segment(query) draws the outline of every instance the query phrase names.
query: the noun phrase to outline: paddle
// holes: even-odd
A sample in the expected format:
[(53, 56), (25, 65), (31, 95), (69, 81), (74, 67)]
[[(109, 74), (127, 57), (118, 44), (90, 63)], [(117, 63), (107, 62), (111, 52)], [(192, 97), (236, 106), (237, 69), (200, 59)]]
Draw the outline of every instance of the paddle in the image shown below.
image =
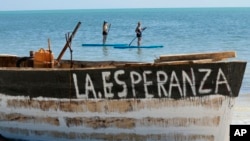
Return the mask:
[[(137, 37), (135, 37), (129, 44), (129, 47), (132, 43)], [(142, 32), (148, 27), (144, 27), (141, 32)]]
[(108, 34), (111, 27), (111, 24), (109, 24), (108, 30)]

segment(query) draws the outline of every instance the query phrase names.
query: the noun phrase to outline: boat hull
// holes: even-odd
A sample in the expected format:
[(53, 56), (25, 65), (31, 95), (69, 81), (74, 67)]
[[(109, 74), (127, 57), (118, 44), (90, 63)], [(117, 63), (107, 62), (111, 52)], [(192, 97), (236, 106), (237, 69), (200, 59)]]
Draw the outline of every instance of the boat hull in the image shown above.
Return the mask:
[(227, 96), (237, 97), (238, 96), (246, 64), (245, 62), (220, 62), (216, 63), (194, 64), (193, 65), (187, 64), (180, 65), (150, 64), (131, 64), (113, 67), (108, 67), (100, 68), (100, 67), (68, 69), (48, 69), (44, 68), (38, 69), (19, 69), (1, 68), (0, 71), (0, 93), (15, 96), (28, 96), (31, 98), (38, 97), (61, 98), (70, 98), (107, 99), (145, 98), (172, 98), (176, 99), (193, 96), (202, 96), (214, 94), (219, 94)]
[(210, 62), (212, 63), (186, 64), (157, 63), (141, 64), (116, 64), (116, 66), (97, 67), (58, 69), (60, 68), (41, 68), (37, 69), (29, 68), (14, 69), (8, 68), (0, 68), (0, 121), (0, 132), (4, 137), (31, 140), (39, 138), (41, 140), (144, 140), (201, 141), (228, 141), (229, 127), (231, 120), (231, 114), (234, 103), (234, 99), (238, 96), (246, 65), (246, 62)]
[(0, 131), (5, 137), (29, 140), (33, 140), (37, 138), (41, 140), (149, 140), (196, 141), (222, 141), (228, 139), (229, 127), (231, 121), (230, 117), (234, 103), (234, 98), (220, 95), (213, 95), (202, 97), (198, 97), (186, 98), (177, 100), (165, 98), (161, 99), (136, 99), (114, 100), (78, 100), (37, 98), (31, 99), (28, 97), (17, 97), (1, 95), (1, 116)]

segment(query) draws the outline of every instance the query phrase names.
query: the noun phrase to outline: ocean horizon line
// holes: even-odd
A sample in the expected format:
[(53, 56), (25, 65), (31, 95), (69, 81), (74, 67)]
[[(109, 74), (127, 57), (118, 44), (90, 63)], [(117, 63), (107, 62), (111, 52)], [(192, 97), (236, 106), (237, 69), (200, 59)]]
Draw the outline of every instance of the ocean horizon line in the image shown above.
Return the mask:
[(244, 8), (242, 9), (248, 8), (246, 9), (250, 8), (250, 7), (165, 7), (166, 8), (162, 7), (150, 8), (151, 7), (139, 8), (134, 7), (136, 8), (89, 8), (77, 9), (79, 8), (75, 9), (35, 9), (19, 10), (0, 10), (0, 12), (26, 12), (35, 11), (39, 12), (46, 11), (76, 11), (85, 10), (89, 11), (96, 10), (137, 10), (154, 9), (237, 9), (241, 8), (240, 9)]

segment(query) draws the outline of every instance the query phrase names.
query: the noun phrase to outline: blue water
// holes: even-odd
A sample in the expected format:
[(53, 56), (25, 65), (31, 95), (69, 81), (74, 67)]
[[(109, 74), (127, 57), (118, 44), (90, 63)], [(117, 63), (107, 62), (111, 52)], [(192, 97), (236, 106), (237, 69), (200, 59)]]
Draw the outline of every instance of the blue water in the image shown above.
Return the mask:
[[(34, 11), (5, 11), (0, 12), (0, 54), (12, 54), (20, 56), (28, 56), (31, 49), (35, 51), (41, 48), (47, 48), (47, 41), (50, 37), (52, 50), (56, 58), (65, 44), (65, 33), (73, 31), (78, 21), (82, 22), (81, 26), (73, 40), (72, 46), (73, 52), (73, 58), (77, 60), (119, 60), (142, 61), (152, 61), (160, 55), (167, 54), (197, 53), (202, 52), (229, 51), (236, 51), (238, 60), (250, 61), (250, 8), (172, 8), (168, 9), (121, 9), (99, 10), (78, 10)], [(129, 44), (135, 36), (135, 29), (138, 21), (141, 21), (143, 27), (148, 27), (143, 33), (142, 45), (164, 45), (164, 48), (150, 49), (119, 49), (98, 47), (100, 48), (82, 47), (81, 43), (102, 43), (102, 25), (104, 20), (108, 21), (112, 25), (108, 36), (107, 43), (122, 43)], [(242, 86), (241, 93), (245, 94), (250, 92), (250, 66), (248, 64)], [(70, 59), (70, 54), (68, 50), (63, 57), (65, 59)], [(136, 40), (131, 44), (136, 45)]]

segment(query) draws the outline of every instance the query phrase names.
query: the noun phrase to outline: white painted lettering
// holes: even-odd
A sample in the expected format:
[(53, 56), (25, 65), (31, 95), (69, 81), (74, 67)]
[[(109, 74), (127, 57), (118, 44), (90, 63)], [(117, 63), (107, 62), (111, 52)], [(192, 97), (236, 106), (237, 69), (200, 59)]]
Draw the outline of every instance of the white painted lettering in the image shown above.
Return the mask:
[(123, 86), (123, 91), (119, 92), (118, 91), (118, 96), (121, 98), (125, 98), (126, 97), (128, 92), (126, 83), (124, 81), (120, 81), (118, 77), (120, 76), (118, 75), (122, 75), (126, 73), (125, 72), (124, 70), (119, 70), (117, 71), (116, 71), (114, 75), (114, 80), (115, 78), (116, 83)]
[(149, 94), (148, 90), (148, 86), (153, 84), (153, 82), (151, 81), (147, 81), (147, 75), (152, 73), (152, 71), (144, 71), (143, 74), (144, 85), (145, 97), (148, 98), (152, 98), (153, 96), (153, 94)]
[(219, 85), (224, 85), (222, 84), (226, 85), (228, 92), (229, 90), (230, 95), (232, 95), (231, 87), (230, 87), (228, 82), (225, 76), (225, 75), (221, 69), (220, 67), (217, 75), (216, 84), (215, 93), (217, 94), (218, 93)]
[[(160, 98), (162, 95), (162, 91), (165, 97), (166, 96), (167, 98), (168, 94), (164, 86), (165, 83), (166, 85), (166, 83), (168, 79), (168, 78), (167, 74), (163, 71), (157, 71), (157, 80), (158, 84), (157, 82), (158, 94)], [(163, 78), (161, 81), (162, 76)]]
[(190, 85), (192, 92), (193, 95), (196, 96), (195, 77), (193, 69), (191, 67), (191, 77), (192, 77), (191, 79), (185, 71), (182, 71), (183, 83), (183, 96), (186, 97), (187, 95), (187, 85), (186, 87), (187, 83)]
[(205, 74), (201, 82), (200, 81), (199, 93), (202, 94), (206, 94), (211, 92), (212, 91), (211, 87), (210, 89), (206, 89), (205, 90), (204, 85), (207, 80), (208, 76), (210, 76), (210, 75), (212, 71), (211, 69), (200, 69), (197, 71), (201, 72), (205, 72)]
[(183, 93), (181, 88), (180, 83), (175, 72), (176, 71), (172, 71), (171, 77), (170, 80), (169, 93), (169, 97), (171, 97), (172, 93), (172, 89), (173, 87), (177, 87), (181, 96), (183, 96)]
[(94, 86), (90, 76), (88, 75), (90, 74), (86, 74), (85, 83), (85, 93), (88, 97), (89, 95), (89, 93), (91, 90), (94, 96), (94, 98), (97, 98)]
[[(141, 75), (140, 74), (140, 73), (133, 71), (130, 72), (131, 84), (132, 88), (133, 96), (136, 97), (135, 86), (135, 84), (138, 84), (142, 79)], [(136, 78), (137, 76), (137, 80)]]
[(79, 90), (77, 80), (77, 76), (74, 72), (73, 74), (73, 80), (75, 88), (76, 93), (76, 97), (79, 98), (88, 98), (88, 95), (84, 94), (79, 94)]
[(102, 72), (103, 85), (104, 93), (105, 98), (113, 98), (114, 97), (114, 93), (112, 93), (112, 91), (113, 83), (108, 83), (107, 80), (110, 80), (110, 74), (112, 74), (108, 71), (106, 72)]
[[(227, 80), (227, 72), (224, 73), (221, 68), (213, 70), (208, 68), (197, 68), (199, 69), (190, 68), (190, 70), (179, 70), (181, 71), (167, 70), (166, 71), (160, 70), (155, 72), (151, 70), (139, 71), (124, 70), (106, 71), (102, 72), (96, 76), (95, 75), (91, 76), (87, 72), (82, 81), (84, 84), (80, 84), (77, 79), (77, 74), (73, 72), (73, 78), (74, 88), (76, 93), (76, 97), (85, 99), (90, 98), (127, 98), (129, 94), (132, 94), (132, 97), (144, 97), (140, 95), (145, 93), (145, 98), (164, 97), (177, 98), (190, 96), (194, 96), (213, 93), (216, 94), (222, 92), (221, 89), (227, 89), (224, 91), (228, 91), (230, 95), (233, 95), (230, 85), (230, 80)], [(101, 86), (98, 86), (98, 89), (95, 89), (99, 83), (95, 85), (93, 84), (97, 81), (99, 81), (99, 77), (101, 77)], [(129, 74), (129, 78), (125, 78), (125, 74)], [(215, 76), (215, 78), (211, 78), (211, 76)], [(157, 84), (157, 88), (153, 86)], [(117, 89), (114, 88), (118, 85)], [(199, 79), (195, 77), (200, 77)], [(81, 89), (83, 91), (81, 94)], [(154, 88), (156, 89), (149, 89)]]

